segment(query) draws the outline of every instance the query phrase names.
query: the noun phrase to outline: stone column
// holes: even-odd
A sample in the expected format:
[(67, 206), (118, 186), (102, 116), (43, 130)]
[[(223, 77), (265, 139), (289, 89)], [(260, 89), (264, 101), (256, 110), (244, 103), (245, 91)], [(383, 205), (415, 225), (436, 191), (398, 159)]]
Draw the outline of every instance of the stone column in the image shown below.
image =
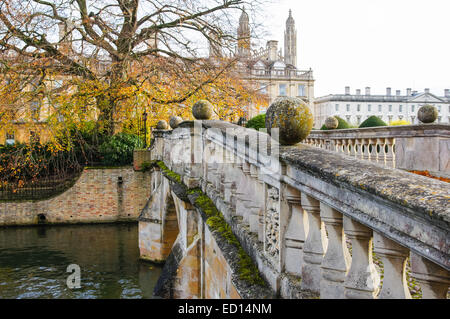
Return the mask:
[(368, 299), (375, 298), (379, 289), (380, 278), (373, 263), (372, 252), (372, 230), (344, 215), (344, 229), (345, 233), (351, 241), (352, 245), (352, 259), (351, 266), (344, 283), (345, 289), (344, 293), (346, 298), (355, 299)]
[(302, 268), (302, 276), (301, 289), (308, 290), (316, 293), (320, 293), (321, 265), (324, 253), (326, 251), (327, 241), (324, 227), (320, 219), (320, 205), (319, 201), (312, 197), (303, 193), (301, 195), (301, 203), (304, 210), (308, 213), (309, 231), (305, 243), (303, 251), (304, 257)]
[(320, 207), (320, 216), (325, 225), (328, 235), (328, 248), (321, 265), (322, 271), (322, 278), (320, 286), (320, 297), (323, 299), (344, 299), (344, 283), (346, 275), (350, 267), (351, 257), (346, 246), (345, 235), (343, 229), (343, 215), (339, 212), (325, 204), (321, 202)]
[(411, 252), (411, 265), (412, 275), (420, 285), (422, 290), (422, 299), (446, 299), (448, 290), (450, 283), (450, 272), (419, 255), (415, 253)]
[(407, 285), (406, 274), (406, 264), (409, 253), (408, 249), (387, 238), (376, 232), (374, 232), (374, 252), (381, 257), (384, 267), (384, 278), (382, 288), (378, 297), (382, 299), (412, 299)]

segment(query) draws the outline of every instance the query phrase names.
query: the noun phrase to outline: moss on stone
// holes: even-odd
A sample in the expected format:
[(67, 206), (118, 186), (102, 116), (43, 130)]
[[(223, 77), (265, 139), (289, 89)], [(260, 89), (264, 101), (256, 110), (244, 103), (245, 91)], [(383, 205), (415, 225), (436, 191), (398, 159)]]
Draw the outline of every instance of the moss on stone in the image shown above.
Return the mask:
[(260, 275), (258, 270), (249, 256), (242, 247), (236, 237), (233, 233), (229, 224), (225, 220), (223, 216), (214, 204), (212, 200), (199, 189), (192, 189), (187, 192), (190, 194), (196, 194), (198, 195), (194, 203), (206, 214), (207, 218), (206, 222), (212, 232), (216, 231), (230, 244), (238, 249), (238, 273), (240, 279), (249, 283), (264, 286), (265, 282)]
[(165, 174), (168, 178), (172, 180), (178, 182), (176, 183), (181, 183), (181, 176), (178, 174), (172, 171), (165, 165), (163, 161), (157, 161), (156, 164)]
[[(248, 254), (245, 251), (242, 247), (237, 238), (233, 233), (231, 228), (215, 205), (213, 201), (198, 188), (186, 189), (187, 195), (195, 195), (194, 204), (207, 216), (206, 223), (212, 232), (216, 231), (223, 238), (231, 245), (233, 245), (238, 251), (238, 274), (240, 279), (250, 284), (264, 286), (265, 282), (260, 275), (259, 271)], [(180, 184), (182, 184), (180, 175), (172, 171), (161, 161), (154, 161), (153, 163), (159, 167), (166, 176)]]

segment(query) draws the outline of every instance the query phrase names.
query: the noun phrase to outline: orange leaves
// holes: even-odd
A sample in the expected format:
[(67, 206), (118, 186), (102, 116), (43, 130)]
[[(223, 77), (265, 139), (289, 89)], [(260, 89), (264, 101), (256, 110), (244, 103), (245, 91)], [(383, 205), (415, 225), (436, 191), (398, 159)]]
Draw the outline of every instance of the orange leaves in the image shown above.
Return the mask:
[(409, 171), (409, 172), (420, 175), (431, 178), (440, 180), (446, 182), (450, 182), (450, 180), (449, 178), (441, 177), (434, 176), (429, 173), (429, 171), (425, 170), (426, 171), (421, 171), (411, 170), (413, 171)]

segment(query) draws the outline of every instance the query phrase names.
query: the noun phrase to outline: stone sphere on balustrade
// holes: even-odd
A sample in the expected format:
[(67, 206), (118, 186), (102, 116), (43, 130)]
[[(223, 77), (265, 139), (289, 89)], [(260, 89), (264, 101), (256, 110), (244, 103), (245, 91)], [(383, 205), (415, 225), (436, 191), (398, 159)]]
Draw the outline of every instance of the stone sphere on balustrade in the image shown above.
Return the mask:
[(183, 119), (181, 117), (177, 116), (172, 116), (169, 121), (169, 124), (172, 129), (174, 129), (178, 127), (181, 122), (183, 122)]
[(283, 97), (275, 100), (269, 107), (266, 113), (266, 127), (269, 134), (274, 136), (274, 133), (272, 129), (279, 128), (279, 142), (283, 145), (292, 145), (300, 142), (308, 136), (313, 126), (313, 116), (306, 104), (302, 99), (289, 97)]
[(165, 120), (162, 120), (158, 121), (158, 122), (156, 126), (156, 129), (160, 130), (164, 130), (168, 129), (168, 125), (166, 121)]
[(433, 123), (438, 117), (438, 112), (436, 108), (432, 105), (423, 105), (423, 106), (419, 108), (417, 115), (419, 120), (423, 123)]
[(213, 112), (213, 106), (209, 101), (205, 100), (199, 100), (193, 105), (192, 109), (192, 113), (195, 119), (200, 120), (208, 120), (212, 118)]
[(333, 116), (329, 117), (325, 120), (325, 127), (328, 129), (336, 129), (338, 127), (339, 123), (337, 119)]

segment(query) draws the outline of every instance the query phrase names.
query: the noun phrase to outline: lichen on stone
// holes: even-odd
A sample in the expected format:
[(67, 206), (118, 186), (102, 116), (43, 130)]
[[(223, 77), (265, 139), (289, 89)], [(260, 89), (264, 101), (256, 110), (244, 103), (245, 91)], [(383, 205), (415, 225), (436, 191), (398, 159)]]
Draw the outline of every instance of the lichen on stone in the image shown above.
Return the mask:
[(279, 129), (279, 142), (283, 145), (292, 145), (300, 142), (308, 136), (313, 126), (313, 115), (303, 100), (298, 98), (284, 97), (276, 100), (269, 106), (266, 115), (266, 127), (268, 132), (272, 137), (274, 133), (272, 129), (277, 128)]

